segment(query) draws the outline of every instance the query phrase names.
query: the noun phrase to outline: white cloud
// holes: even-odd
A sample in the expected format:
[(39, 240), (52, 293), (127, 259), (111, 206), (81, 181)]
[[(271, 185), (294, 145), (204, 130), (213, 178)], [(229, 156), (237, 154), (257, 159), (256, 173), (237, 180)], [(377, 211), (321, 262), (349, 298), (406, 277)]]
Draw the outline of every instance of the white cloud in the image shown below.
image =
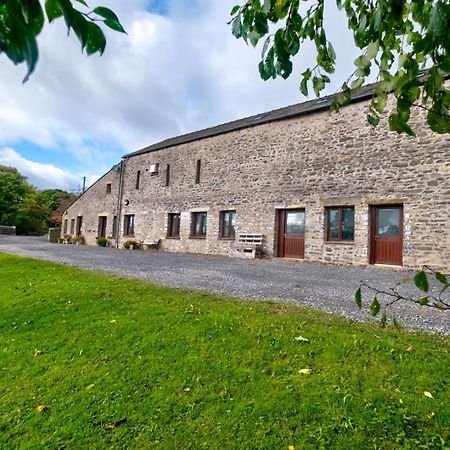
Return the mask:
[[(305, 47), (297, 58), (293, 74), (289, 80), (262, 81), (257, 70), (261, 49), (253, 49), (233, 37), (227, 22), (234, 0), (197, 0), (193, 2), (169, 0), (167, 17), (145, 11), (146, 0), (112, 1), (107, 5), (117, 12), (129, 35), (107, 32), (108, 45), (104, 57), (80, 55), (79, 43), (73, 35), (67, 38), (62, 20), (46, 27), (39, 40), (41, 55), (37, 70), (28, 83), (20, 84), (25, 72), (24, 66), (14, 67), (3, 55), (0, 60), (0, 145), (9, 146), (24, 140), (51, 150), (57, 157), (66, 156), (65, 168), (74, 167), (78, 173), (95, 174), (101, 170), (105, 171), (124, 154), (166, 138), (301, 101), (298, 89), (299, 73), (308, 65), (314, 65), (311, 48)], [(336, 89), (352, 70), (352, 61), (355, 56), (351, 49), (352, 35), (346, 31), (345, 16), (333, 10), (327, 16), (328, 28), (341, 62), (330, 92)]]
[[(66, 190), (79, 190), (80, 183), (83, 175), (64, 170), (52, 164), (44, 164), (29, 160), (23, 157), (12, 148), (0, 148), (0, 165), (16, 167), (21, 174), (28, 178), (29, 183), (40, 189), (55, 188)], [(99, 178), (98, 176), (90, 176), (87, 180), (87, 185), (91, 184)]]

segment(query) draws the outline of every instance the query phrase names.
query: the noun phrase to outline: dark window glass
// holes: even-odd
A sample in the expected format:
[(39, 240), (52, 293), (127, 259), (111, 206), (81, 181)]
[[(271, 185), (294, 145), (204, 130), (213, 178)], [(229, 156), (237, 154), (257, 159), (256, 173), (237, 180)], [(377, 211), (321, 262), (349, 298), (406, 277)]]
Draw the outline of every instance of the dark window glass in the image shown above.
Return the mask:
[(304, 235), (305, 225), (305, 211), (286, 211), (286, 229), (285, 233), (288, 235)]
[(113, 217), (112, 233), (112, 237), (115, 239), (117, 236), (117, 217), (115, 214)]
[(400, 232), (400, 208), (378, 208), (377, 211), (378, 216), (377, 221), (377, 236), (384, 237), (398, 237)]
[(169, 186), (170, 182), (170, 166), (171, 165), (167, 164), (166, 169), (166, 175), (165, 186)]
[(98, 221), (98, 237), (106, 237), (107, 223), (107, 217), (105, 216), (99, 216)]
[(65, 235), (67, 234), (68, 224), (68, 220), (66, 219), (64, 219), (64, 221), (63, 234)]
[(111, 183), (107, 183), (109, 184), (106, 184), (106, 194), (111, 194)]
[(133, 236), (134, 234), (134, 229), (135, 215), (125, 215), (124, 218), (124, 235), (127, 236)]
[(354, 241), (354, 207), (334, 207), (326, 209), (327, 233), (327, 240), (332, 241)]
[(220, 214), (220, 221), (221, 225), (220, 238), (228, 238), (230, 239), (235, 238), (236, 220), (236, 211), (222, 211)]
[(196, 174), (195, 183), (198, 184), (200, 183), (201, 164), (201, 159), (197, 160), (196, 170)]
[(140, 178), (141, 172), (139, 171), (137, 171), (136, 178), (136, 186), (135, 184), (136, 189), (139, 189), (140, 187)]
[(82, 216), (78, 216), (77, 218), (76, 235), (77, 236), (81, 236), (82, 226), (83, 221), (83, 217)]
[(75, 232), (75, 219), (71, 219), (70, 232), (70, 233), (72, 236)]
[(178, 213), (169, 213), (168, 216), (168, 222), (167, 237), (176, 238), (178, 238), (180, 234), (180, 214)]
[(206, 236), (207, 214), (206, 212), (194, 212), (196, 213), (192, 213), (192, 229), (191, 233), (192, 237), (204, 237)]

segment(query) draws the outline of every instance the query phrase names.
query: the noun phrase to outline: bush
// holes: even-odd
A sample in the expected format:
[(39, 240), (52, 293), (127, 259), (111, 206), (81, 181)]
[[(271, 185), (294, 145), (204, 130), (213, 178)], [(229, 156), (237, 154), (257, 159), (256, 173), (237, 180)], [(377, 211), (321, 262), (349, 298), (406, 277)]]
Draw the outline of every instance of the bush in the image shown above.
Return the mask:
[(68, 244), (71, 244), (72, 242), (72, 236), (70, 235), (65, 235), (64, 238), (64, 242)]
[(123, 245), (125, 249), (138, 249), (140, 248), (140, 244), (139, 244), (134, 240), (127, 240)]
[(107, 238), (103, 237), (98, 237), (100, 238), (97, 238), (96, 242), (98, 246), (105, 247), (107, 246), (108, 242)]
[(76, 243), (80, 244), (84, 244), (85, 242), (84, 236), (77, 236), (72, 239), (72, 240), (73, 243), (78, 244)]

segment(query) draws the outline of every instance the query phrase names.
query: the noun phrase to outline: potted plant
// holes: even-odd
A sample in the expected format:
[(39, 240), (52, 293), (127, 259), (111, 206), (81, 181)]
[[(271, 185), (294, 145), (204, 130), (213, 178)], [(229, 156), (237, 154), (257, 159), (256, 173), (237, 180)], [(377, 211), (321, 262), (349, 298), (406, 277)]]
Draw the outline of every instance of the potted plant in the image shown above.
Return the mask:
[(134, 240), (127, 240), (123, 245), (125, 249), (135, 250), (140, 248), (140, 245)]
[(72, 236), (70, 235), (65, 235), (64, 238), (64, 243), (67, 244), (72, 244)]

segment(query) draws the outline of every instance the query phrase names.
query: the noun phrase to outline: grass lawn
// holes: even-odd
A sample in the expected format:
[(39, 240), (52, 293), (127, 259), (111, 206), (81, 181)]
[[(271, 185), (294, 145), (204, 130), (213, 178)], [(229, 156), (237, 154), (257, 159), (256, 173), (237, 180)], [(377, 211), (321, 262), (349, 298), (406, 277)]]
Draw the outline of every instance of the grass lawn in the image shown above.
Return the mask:
[[(442, 337), (409, 333), (346, 321), (336, 316), (298, 307), (267, 302), (244, 302), (196, 291), (171, 289), (54, 264), (0, 254), (0, 448), (136, 448), (281, 449), (296, 448), (351, 449), (450, 448), (450, 339)], [(309, 342), (295, 340), (300, 336), (307, 338)]]

